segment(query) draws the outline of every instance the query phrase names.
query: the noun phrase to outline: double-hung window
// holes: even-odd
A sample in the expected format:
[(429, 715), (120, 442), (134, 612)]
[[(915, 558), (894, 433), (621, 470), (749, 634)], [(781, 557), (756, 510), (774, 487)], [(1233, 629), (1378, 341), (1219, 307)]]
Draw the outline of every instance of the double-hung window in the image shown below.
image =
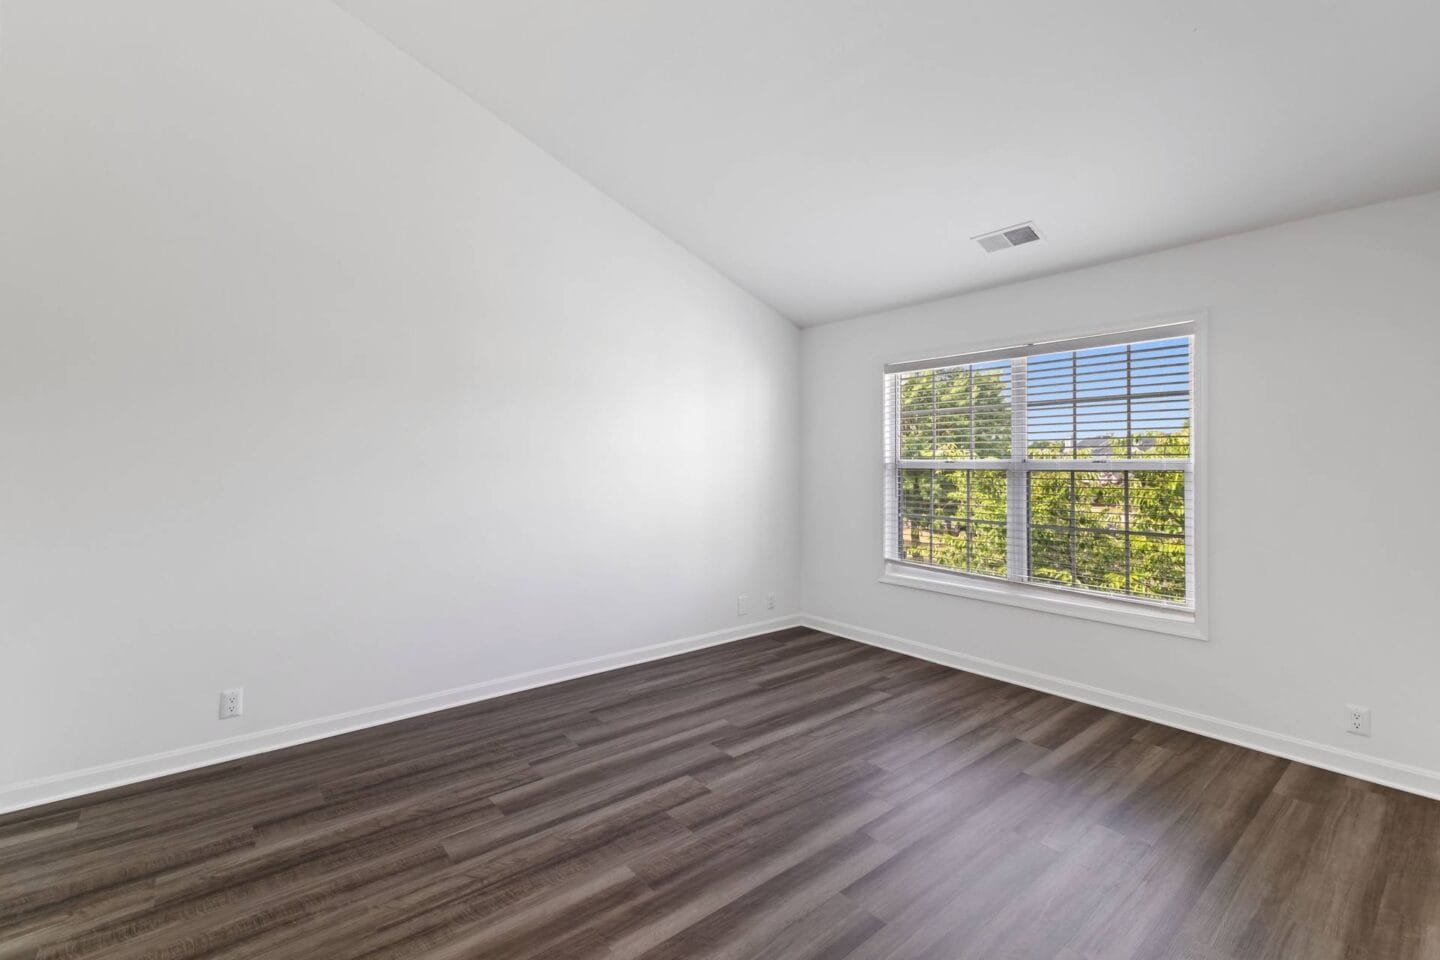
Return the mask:
[(925, 575), (1005, 587), (1040, 598), (1058, 591), (1185, 614), (1195, 609), (1195, 452), (1191, 440), (1194, 412), (1194, 327), (1188, 321), (1121, 334), (1045, 343), (890, 365), (885, 370), (886, 559), (897, 566), (924, 568)]

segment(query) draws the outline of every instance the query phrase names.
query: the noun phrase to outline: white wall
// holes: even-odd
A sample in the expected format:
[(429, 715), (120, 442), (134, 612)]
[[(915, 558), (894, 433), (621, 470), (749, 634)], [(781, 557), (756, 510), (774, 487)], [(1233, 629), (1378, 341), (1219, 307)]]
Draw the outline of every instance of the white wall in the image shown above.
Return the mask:
[[(1440, 792), (1440, 641), (1435, 618), (1440, 536), (1437, 481), (1440, 476), (1440, 194), (1431, 194), (803, 331), (803, 587), (806, 612), (858, 637), (929, 645), (913, 650), (1414, 788)], [(1130, 321), (1199, 307), (1209, 308), (1206, 354), (1209, 503), (1201, 522), (1208, 536), (1210, 640), (1199, 642), (878, 583), (882, 565), (880, 370), (883, 361), (959, 352), (972, 343), (1023, 342), (1036, 334), (1093, 332)], [(1341, 709), (1348, 702), (1373, 707), (1373, 739), (1344, 734)]]
[[(1, 808), (441, 703), (430, 695), (532, 671), (740, 626), (798, 610), (797, 331), (326, 0), (5, 0), (0, 21), (0, 804)], [(244, 685), (246, 716), (216, 720), (219, 689)], [(734, 598), (751, 594), (752, 615), (738, 621)]]

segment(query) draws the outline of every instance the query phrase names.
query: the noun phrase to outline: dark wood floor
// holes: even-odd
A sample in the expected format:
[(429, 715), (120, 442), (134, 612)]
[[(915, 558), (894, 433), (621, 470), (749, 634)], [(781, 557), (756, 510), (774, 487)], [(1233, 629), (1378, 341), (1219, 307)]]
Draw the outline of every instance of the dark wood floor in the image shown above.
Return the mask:
[(1121, 958), (1343, 960), (1440, 957), (1440, 804), (1084, 705), (799, 629), (524, 693), (0, 819), (0, 958), (643, 958), (994, 960)]

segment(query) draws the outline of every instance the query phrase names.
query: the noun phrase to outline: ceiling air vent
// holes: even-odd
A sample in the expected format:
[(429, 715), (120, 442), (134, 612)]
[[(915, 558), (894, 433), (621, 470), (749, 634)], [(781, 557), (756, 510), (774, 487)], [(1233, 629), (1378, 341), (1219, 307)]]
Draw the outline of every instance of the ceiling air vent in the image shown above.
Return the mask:
[(1032, 222), (1027, 222), (985, 234), (973, 238), (986, 252), (991, 253), (1040, 240), (1041, 238)]

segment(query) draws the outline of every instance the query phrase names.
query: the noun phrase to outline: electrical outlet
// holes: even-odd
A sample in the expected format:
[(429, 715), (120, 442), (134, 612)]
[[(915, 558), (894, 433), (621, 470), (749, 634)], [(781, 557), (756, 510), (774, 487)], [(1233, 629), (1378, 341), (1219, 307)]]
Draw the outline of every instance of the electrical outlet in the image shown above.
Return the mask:
[(774, 610), (776, 606), (776, 598), (774, 593), (769, 593), (766, 597), (766, 610)]
[(737, 616), (746, 616), (749, 612), (749, 600), (747, 595), (738, 595), (737, 602)]
[(1345, 719), (1347, 732), (1355, 735), (1369, 737), (1371, 733), (1371, 713), (1368, 707), (1350, 704), (1346, 706)]
[(243, 687), (221, 691), (219, 706), (219, 718), (223, 720), (241, 716), (243, 712)]

